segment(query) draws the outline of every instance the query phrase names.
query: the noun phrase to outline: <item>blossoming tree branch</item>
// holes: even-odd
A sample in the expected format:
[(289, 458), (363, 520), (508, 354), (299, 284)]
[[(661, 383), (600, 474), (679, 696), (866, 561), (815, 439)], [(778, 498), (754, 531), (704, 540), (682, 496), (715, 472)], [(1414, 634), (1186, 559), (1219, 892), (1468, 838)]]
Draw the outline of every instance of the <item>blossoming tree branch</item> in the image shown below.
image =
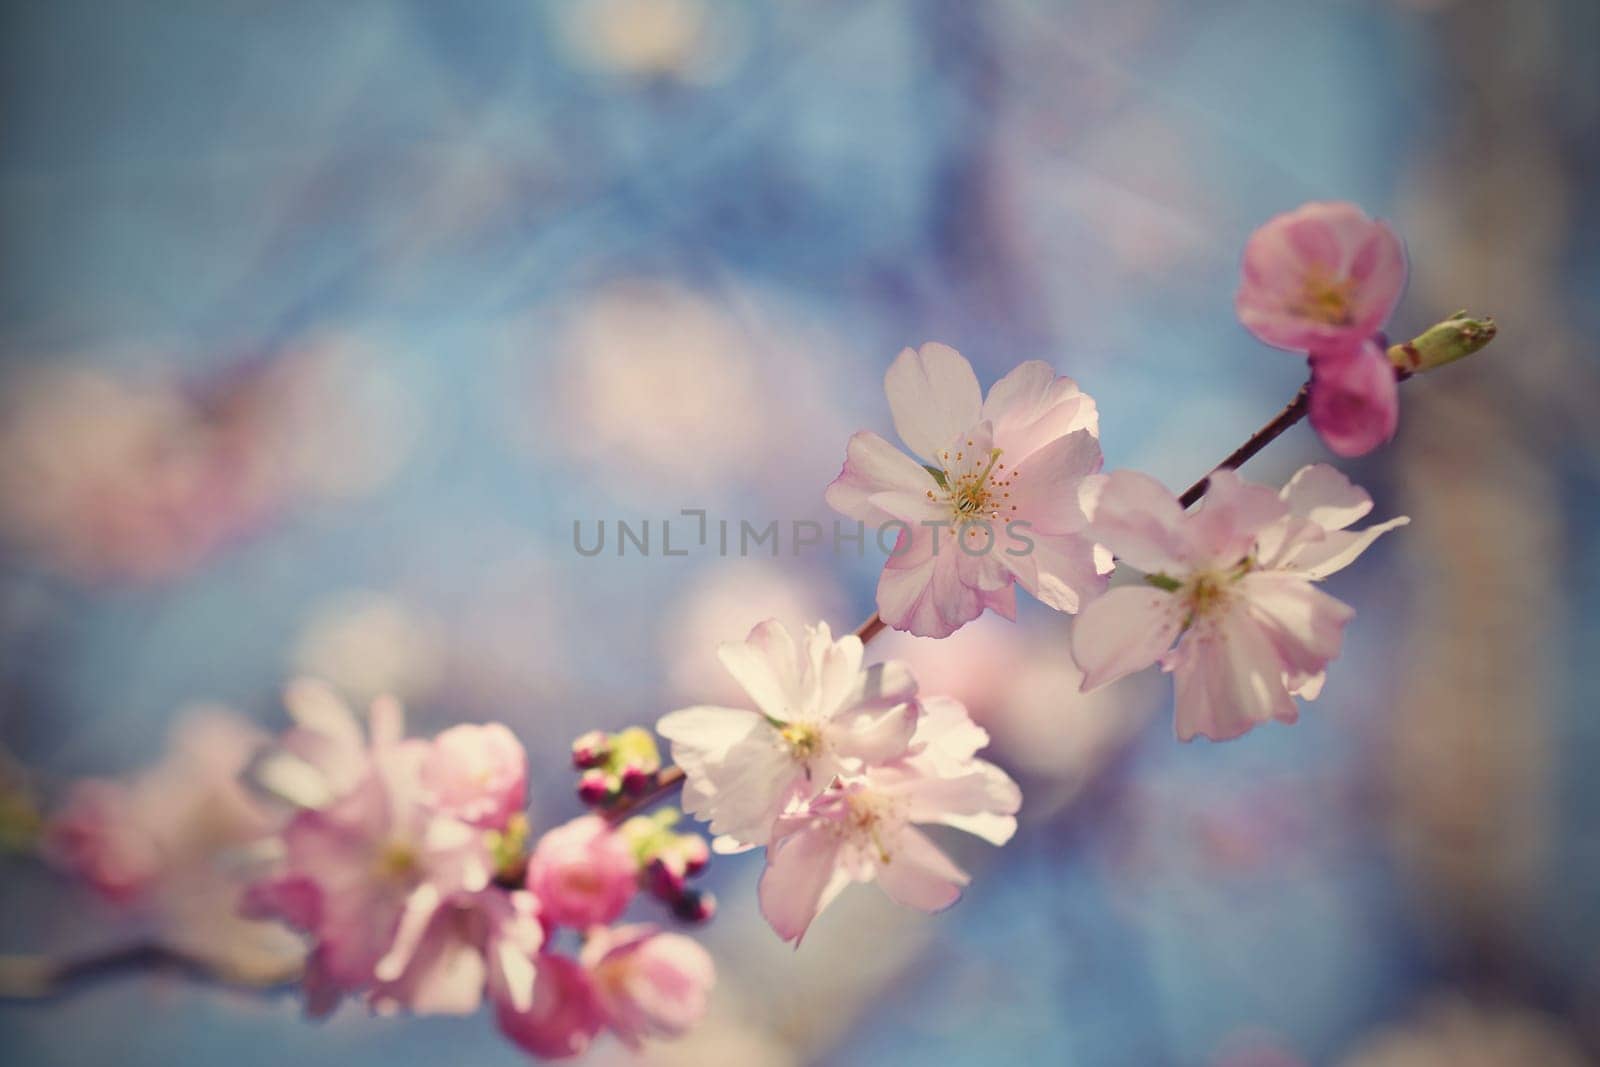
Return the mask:
[[(1014, 620), (1018, 590), (1075, 619), (1068, 648), (1090, 690), (1156, 665), (1173, 677), (1176, 736), (1229, 740), (1272, 720), (1291, 724), (1320, 691), (1356, 611), (1322, 586), (1406, 517), (1365, 524), (1373, 500), (1329, 464), (1306, 466), (1279, 488), (1248, 482), (1235, 469), (1304, 417), (1337, 457), (1361, 456), (1391, 439), (1399, 421), (1399, 382), (1476, 352), (1495, 336), (1493, 321), (1458, 315), (1391, 347), (1382, 332), (1404, 289), (1406, 259), (1398, 236), (1348, 203), (1314, 203), (1268, 221), (1247, 243), (1235, 311), (1258, 340), (1307, 359), (1310, 380), (1278, 416), (1182, 494), (1135, 470), (1103, 472), (1096, 404), (1044, 362), (1022, 363), (984, 392), (967, 360), (940, 343), (902, 352), (886, 372), (887, 405), (903, 449), (872, 430), (853, 435), (825, 500), (844, 516), (900, 530), (877, 584), (877, 614), (843, 637), (820, 621), (797, 633), (770, 619), (717, 654), (748, 698), (744, 706), (675, 709), (655, 724), (674, 761), (667, 767), (649, 730), (584, 734), (571, 750), (586, 814), (536, 834), (525, 814), (528, 754), (503, 724), (457, 725), (430, 739), (405, 737), (399, 705), (380, 699), (362, 723), (328, 686), (301, 680), (287, 690), (292, 727), (274, 743), (238, 742), (201, 774), (180, 743), (164, 765), (133, 779), (80, 781), (44, 827), (43, 854), (114, 901), (160, 901), (173, 872), (230, 858), (222, 884), (246, 919), (277, 923), (298, 935), (285, 967), (245, 969), (216, 953), (157, 941), (93, 959), (5, 961), (0, 978), (10, 996), (54, 995), (109, 972), (161, 966), (250, 986), (297, 984), (313, 1017), (354, 999), (385, 1013), (468, 1014), (488, 1004), (503, 1035), (538, 1058), (575, 1056), (605, 1031), (630, 1045), (683, 1034), (702, 1016), (716, 969), (698, 942), (671, 927), (708, 921), (716, 902), (692, 883), (714, 853), (763, 852), (759, 907), (777, 936), (798, 945), (829, 903), (854, 884), (873, 882), (896, 903), (930, 913), (956, 903), (969, 879), (924, 829), (944, 825), (1002, 846), (1013, 836), (1023, 799), (1016, 781), (980, 755), (989, 738), (954, 698), (921, 691), (905, 663), (867, 663), (865, 645), (886, 627), (943, 639), (988, 610)], [(652, 806), (681, 790), (681, 805), (712, 837), (684, 830), (678, 810)]]

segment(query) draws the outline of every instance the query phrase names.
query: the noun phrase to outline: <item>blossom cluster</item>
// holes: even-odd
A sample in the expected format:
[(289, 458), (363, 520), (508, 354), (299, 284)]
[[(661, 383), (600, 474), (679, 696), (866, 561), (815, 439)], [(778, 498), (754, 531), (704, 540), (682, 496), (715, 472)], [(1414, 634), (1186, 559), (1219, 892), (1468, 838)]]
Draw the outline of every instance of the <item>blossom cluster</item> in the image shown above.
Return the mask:
[(976, 756), (989, 737), (953, 698), (922, 698), (907, 667), (895, 661), (865, 666), (863, 642), (853, 634), (835, 640), (825, 622), (796, 635), (774, 619), (757, 625), (744, 641), (725, 644), (719, 651), (722, 663), (747, 694), (753, 708), (698, 706), (673, 711), (658, 721), (657, 731), (671, 742), (673, 758), (687, 775), (682, 797), (686, 810), (710, 824), (719, 853), (766, 848), (766, 864), (759, 890), (762, 912), (780, 937), (798, 943), (816, 916), (849, 884), (876, 881), (895, 902), (932, 912), (954, 903), (969, 879), (918, 826), (943, 823), (1001, 846), (1014, 835), (1021, 791), (1003, 770)]
[(282, 847), (273, 871), (247, 888), (243, 906), (251, 916), (278, 918), (304, 933), (310, 945), (303, 980), (310, 1014), (325, 1015), (347, 997), (360, 997), (376, 1010), (439, 1014), (471, 1014), (487, 1000), (503, 1033), (522, 1048), (547, 1059), (580, 1053), (604, 1030), (629, 1043), (682, 1033), (702, 1015), (715, 970), (707, 953), (693, 940), (650, 924), (621, 922), (641, 887), (664, 863), (680, 865), (697, 853), (659, 819), (620, 828), (598, 814), (585, 815), (549, 830), (529, 845), (526, 753), (511, 732), (501, 724), (453, 726), (430, 740), (403, 737), (400, 707), (389, 699), (373, 704), (366, 731), (330, 689), (306, 681), (292, 688), (288, 703), (296, 724), (254, 768), (256, 780), (295, 807), (276, 839)]

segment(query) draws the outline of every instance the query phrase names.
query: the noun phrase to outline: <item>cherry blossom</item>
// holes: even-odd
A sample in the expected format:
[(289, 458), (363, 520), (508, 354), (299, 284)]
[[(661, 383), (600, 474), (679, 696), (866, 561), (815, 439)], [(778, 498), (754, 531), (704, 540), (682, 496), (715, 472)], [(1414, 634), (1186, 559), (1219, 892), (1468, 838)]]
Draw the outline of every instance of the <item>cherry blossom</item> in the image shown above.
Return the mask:
[(589, 972), (599, 1008), (610, 1030), (629, 1046), (637, 1049), (645, 1037), (678, 1037), (692, 1028), (705, 1014), (709, 991), (715, 979), (715, 968), (710, 956), (698, 943), (684, 936), (659, 932), (649, 925), (632, 925), (597, 931), (587, 940), (580, 958)]
[(767, 843), (775, 821), (790, 804), (820, 792), (837, 776), (903, 755), (912, 738), (918, 715), (915, 683), (905, 666), (893, 662), (863, 667), (864, 648), (853, 634), (835, 640), (825, 622), (808, 627), (798, 643), (783, 624), (770, 619), (756, 626), (744, 642), (728, 642), (718, 651), (723, 664), (749, 695), (757, 710), (704, 706), (677, 710), (661, 718), (656, 730), (671, 742), (673, 757), (688, 777), (682, 794), (685, 809), (740, 847)]
[(501, 828), (524, 807), (527, 782), (526, 755), (520, 742), (503, 724), (493, 723), (482, 725), (464, 724), (447, 729), (434, 738), (421, 768), (422, 782), (436, 810), (480, 827)]
[(988, 738), (954, 701), (936, 702), (915, 751), (902, 759), (870, 769), (860, 776), (835, 781), (829, 789), (779, 820), (759, 888), (760, 909), (781, 938), (798, 943), (814, 919), (851, 883), (876, 881), (893, 901), (922, 911), (938, 911), (955, 902), (970, 879), (917, 826), (944, 823), (1000, 846), (1014, 834), (1022, 796), (1016, 784), (1000, 769), (972, 755)]
[(535, 978), (530, 1001), (524, 1008), (506, 1000), (495, 1000), (495, 1016), (502, 1033), (524, 1050), (540, 1058), (553, 1059), (572, 1057), (584, 1053), (603, 1027), (605, 1021), (589, 974), (576, 960), (553, 953), (542, 953), (534, 960)]
[(1403, 243), (1385, 223), (1368, 218), (1356, 205), (1345, 202), (1312, 202), (1268, 220), (1250, 236), (1244, 251), (1236, 311), (1245, 328), (1266, 344), (1292, 352), (1314, 353), (1346, 350), (1370, 339), (1381, 330), (1399, 301), (1407, 277)]
[(615, 920), (624, 911), (636, 892), (639, 871), (637, 862), (627, 840), (598, 815), (584, 815), (546, 833), (536, 846), (527, 866), (527, 887), (539, 898), (545, 918), (552, 923), (581, 929)]
[(922, 636), (945, 637), (989, 608), (1014, 619), (1016, 583), (1055, 610), (1071, 612), (1102, 589), (1111, 563), (1082, 533), (1085, 517), (1077, 497), (1081, 483), (1101, 467), (1096, 405), (1072, 382), (1038, 360), (1021, 364), (994, 385), (985, 400), (970, 363), (951, 347), (933, 343), (902, 351), (886, 374), (886, 391), (897, 431), (915, 459), (872, 432), (852, 436), (842, 471), (825, 493), (832, 508), (881, 530), (898, 529), (898, 538), (879, 580), (877, 595), (878, 612), (890, 626)]
[(1399, 423), (1399, 389), (1395, 371), (1381, 345), (1370, 339), (1350, 348), (1312, 356), (1311, 361), (1311, 383), (1308, 414), (1313, 427), (1330, 450), (1339, 456), (1354, 457), (1366, 454), (1393, 438)]
[(1326, 665), (1340, 653), (1343, 630), (1355, 611), (1316, 587), (1315, 582), (1349, 565), (1380, 535), (1409, 521), (1402, 517), (1359, 530), (1347, 529), (1372, 509), (1370, 497), (1328, 466), (1302, 468), (1280, 493), (1246, 482), (1230, 470), (1214, 472), (1200, 507), (1185, 513), (1174, 495), (1150, 477), (1130, 471), (1115, 471), (1094, 488), (1090, 530), (1129, 566), (1146, 573), (1146, 584), (1114, 588), (1084, 609), (1073, 627), (1072, 652), (1085, 674), (1083, 689), (1093, 689), (1158, 662), (1176, 678), (1176, 733), (1182, 741), (1201, 735), (1218, 741), (1238, 737), (1263, 721), (1297, 721), (1296, 696), (1311, 700), (1320, 692)]
[(1360, 456), (1389, 440), (1396, 430), (1399, 413), (1395, 371), (1378, 336), (1398, 302), (1406, 280), (1405, 252), (1399, 239), (1386, 224), (1368, 218), (1357, 206), (1343, 202), (1314, 202), (1269, 220), (1252, 235), (1246, 246), (1236, 307), (1240, 320), (1257, 338), (1272, 346), (1307, 354), (1312, 371), (1309, 413), (1311, 424), (1330, 450), (1341, 456)]
[(486, 989), (496, 1002), (507, 1004), (514, 1010), (527, 1010), (532, 1006), (535, 977), (534, 957), (545, 940), (536, 897), (526, 891), (506, 892), (494, 888), (448, 895), (428, 881), (411, 894), (389, 950), (374, 966), (377, 983), (372, 998), (377, 1008), (402, 1007), (421, 1014), (470, 1014), (480, 1006)]
[(247, 911), (255, 917), (278, 917), (310, 935), (314, 945), (307, 967), (308, 1008), (316, 1015), (333, 1009), (342, 993), (364, 990), (373, 982), (377, 965), (389, 952), (414, 893), (444, 898), (485, 889), (492, 873), (492, 857), (485, 835), (467, 824), (438, 814), (427, 804), (419, 776), (426, 745), (384, 737), (368, 775), (350, 791), (323, 807), (299, 811), (282, 831), (283, 863), (281, 872), (252, 886), (246, 898)]

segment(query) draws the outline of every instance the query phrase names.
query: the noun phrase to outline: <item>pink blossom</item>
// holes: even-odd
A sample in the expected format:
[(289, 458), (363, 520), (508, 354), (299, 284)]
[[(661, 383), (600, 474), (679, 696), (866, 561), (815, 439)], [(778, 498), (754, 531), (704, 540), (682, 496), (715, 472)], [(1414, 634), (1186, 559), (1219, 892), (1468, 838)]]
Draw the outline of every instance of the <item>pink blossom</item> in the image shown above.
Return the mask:
[(418, 742), (384, 747), (368, 776), (352, 790), (321, 808), (298, 812), (282, 833), (284, 856), (281, 872), (250, 887), (245, 903), (247, 913), (257, 917), (277, 917), (307, 932), (314, 942), (306, 979), (312, 1012), (330, 1011), (341, 993), (363, 990), (374, 981), (377, 964), (388, 954), (415, 892), (445, 899), (487, 887), (493, 863), (483, 833), (462, 822), (438, 815), (425, 802), (418, 769), (427, 750)]
[(535, 958), (535, 979), (530, 1002), (524, 1008), (500, 999), (495, 1002), (497, 1022), (503, 1033), (521, 1048), (540, 1058), (553, 1059), (575, 1056), (585, 1052), (605, 1023), (589, 973), (573, 959), (544, 952)]
[(581, 959), (589, 971), (601, 1012), (609, 1027), (626, 1044), (637, 1049), (646, 1037), (677, 1037), (688, 1031), (703, 1017), (716, 972), (710, 956), (697, 942), (678, 934), (660, 933), (645, 924), (596, 931), (585, 945)]
[(470, 1014), (480, 1006), (486, 988), (496, 1002), (506, 1004), (515, 1010), (528, 1010), (532, 1004), (535, 979), (534, 958), (545, 940), (536, 898), (524, 891), (507, 892), (496, 887), (446, 896), (434, 883), (425, 883), (410, 894), (390, 948), (374, 967), (377, 983), (371, 1000), (378, 1008), (398, 1007), (425, 1014)]
[(878, 584), (878, 612), (890, 626), (922, 636), (945, 637), (989, 608), (1013, 619), (1016, 583), (1055, 610), (1071, 612), (1102, 589), (1111, 561), (1081, 534), (1085, 518), (1077, 496), (1084, 478), (1101, 468), (1094, 401), (1043, 362), (1024, 362), (994, 385), (985, 400), (970, 364), (952, 348), (932, 343), (903, 351), (886, 374), (886, 389), (897, 432), (916, 458), (907, 455), (876, 434), (862, 431), (851, 438), (842, 472), (826, 490), (831, 507), (874, 528), (900, 530)]
[(672, 743), (673, 758), (688, 776), (682, 796), (685, 809), (740, 845), (765, 845), (777, 818), (790, 804), (823, 790), (833, 778), (903, 754), (911, 740), (918, 715), (915, 682), (903, 664), (891, 662), (863, 668), (863, 644), (852, 634), (835, 641), (826, 623), (808, 627), (800, 643), (775, 619), (757, 625), (744, 642), (724, 644), (718, 652), (724, 665), (749, 695), (757, 710), (705, 706), (677, 710), (661, 718), (656, 729)]
[[(284, 704), (294, 724), (279, 740), (276, 746), (257, 760), (251, 772), (258, 786), (299, 808), (320, 808), (351, 791), (373, 772), (375, 761), (402, 748), (405, 714), (396, 700), (384, 696), (371, 703), (366, 733), (354, 712), (333, 688), (320, 680), (301, 678), (291, 682), (284, 692)], [(418, 740), (407, 747), (424, 745)]]
[(239, 776), (264, 739), (257, 729), (227, 709), (203, 708), (187, 712), (172, 730), (166, 753), (158, 764), (122, 780), (86, 779), (73, 785), (62, 808), (46, 825), (46, 850), (53, 863), (81, 877), (108, 899), (127, 904), (212, 865), (220, 853), (259, 841), (273, 829), (275, 819), (259, 798), (241, 786)]
[(1383, 327), (1399, 301), (1406, 279), (1406, 259), (1401, 241), (1386, 224), (1370, 219), (1355, 205), (1345, 202), (1313, 202), (1269, 220), (1253, 233), (1246, 245), (1235, 309), (1241, 321), (1257, 338), (1269, 345), (1291, 351), (1310, 353), (1344, 351), (1366, 342)]
[(860, 776), (836, 781), (828, 790), (778, 821), (759, 889), (760, 909), (781, 938), (798, 943), (813, 920), (850, 883), (876, 881), (895, 902), (924, 911), (938, 911), (955, 902), (969, 879), (917, 826), (934, 823), (955, 827), (1000, 846), (1014, 834), (1022, 796), (1016, 784), (999, 768), (972, 755), (988, 738), (954, 701), (932, 701), (911, 753), (901, 760), (873, 768)]
[(1312, 426), (1329, 449), (1339, 456), (1352, 457), (1366, 454), (1392, 438), (1397, 428), (1399, 416), (1398, 383), (1394, 369), (1381, 345), (1368, 339), (1349, 349), (1313, 355), (1309, 415)]
[(448, 729), (434, 738), (421, 768), (422, 782), (435, 809), (479, 827), (500, 828), (524, 807), (527, 783), (525, 750), (515, 736), (501, 723), (459, 725)]
[(1349, 565), (1381, 534), (1408, 522), (1404, 517), (1356, 531), (1346, 529), (1372, 509), (1370, 497), (1329, 466), (1303, 467), (1280, 493), (1244, 481), (1230, 470), (1215, 473), (1199, 509), (1185, 513), (1172, 493), (1146, 475), (1121, 470), (1105, 478), (1092, 505), (1090, 531), (1131, 567), (1146, 572), (1146, 584), (1116, 587), (1086, 607), (1073, 628), (1073, 653), (1085, 675), (1083, 689), (1092, 689), (1158, 662), (1176, 678), (1176, 732), (1183, 741), (1200, 734), (1215, 740), (1233, 739), (1266, 720), (1297, 721), (1296, 695), (1312, 700), (1320, 690), (1326, 665), (1339, 654), (1343, 630), (1354, 610), (1318, 589), (1314, 582)]
[(103, 779), (85, 779), (74, 784), (63, 806), (48, 825), (45, 843), (47, 853), (56, 865), (80, 877), (107, 899), (124, 904), (138, 897), (162, 872), (162, 849), (155, 833), (138, 819), (131, 789), (121, 783)]
[(614, 830), (600, 815), (585, 815), (547, 832), (536, 845), (527, 867), (527, 887), (539, 898), (545, 919), (553, 923), (581, 929), (614, 921), (626, 908), (636, 892), (639, 867), (625, 838)]

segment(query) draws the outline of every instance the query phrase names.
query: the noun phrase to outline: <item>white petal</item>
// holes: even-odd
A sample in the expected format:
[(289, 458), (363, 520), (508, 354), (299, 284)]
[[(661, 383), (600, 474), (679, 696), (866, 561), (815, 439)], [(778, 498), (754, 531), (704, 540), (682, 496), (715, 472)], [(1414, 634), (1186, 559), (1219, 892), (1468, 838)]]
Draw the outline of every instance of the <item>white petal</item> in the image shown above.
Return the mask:
[(767, 865), (760, 879), (758, 896), (761, 912), (781, 938), (798, 942), (824, 905), (823, 897), (836, 873), (841, 838), (822, 827), (802, 830), (787, 837), (769, 849)]
[(1159, 589), (1140, 586), (1127, 586), (1110, 590), (1084, 607), (1075, 621), (1072, 630), (1072, 654), (1083, 675), (1083, 691), (1094, 689), (1151, 665), (1170, 647), (1182, 628), (1182, 608), (1176, 597)]
[(787, 628), (776, 619), (769, 619), (754, 627), (744, 642), (728, 642), (719, 647), (718, 654), (725, 668), (746, 691), (761, 711), (769, 717), (786, 722), (795, 714), (795, 704), (801, 695), (799, 651)]
[(1154, 479), (1137, 472), (1120, 470), (1088, 483), (1091, 512), (1087, 533), (1096, 541), (1105, 545), (1131, 567), (1148, 573), (1181, 572), (1187, 569), (1188, 549), (1183, 529), (1184, 515), (1174, 494)]
[(1235, 738), (1259, 724), (1275, 719), (1293, 723), (1299, 713), (1283, 682), (1284, 666), (1264, 631), (1242, 611), (1231, 611), (1218, 620), (1216, 626), (1204, 633), (1190, 633), (1164, 663), (1174, 673), (1176, 693), (1175, 728), (1179, 740), (1187, 741), (1198, 735), (1218, 742)]
[(1322, 541), (1306, 545), (1293, 555), (1290, 565), (1310, 578), (1321, 579), (1350, 565), (1382, 534), (1409, 524), (1409, 517), (1402, 516), (1357, 531), (1339, 530), (1329, 532)]
[(352, 711), (332, 687), (316, 679), (298, 678), (289, 683), (284, 693), (284, 703), (291, 717), (298, 726), (324, 737), (344, 749), (361, 750), (365, 745), (360, 725)]
[(982, 404), (981, 390), (971, 366), (957, 351), (943, 344), (927, 343), (918, 352), (908, 348), (901, 352), (886, 374), (885, 386), (896, 430), (901, 438), (912, 451), (930, 462), (959, 435), (964, 434), (980, 420)]
[(1013, 369), (991, 388), (982, 410), (982, 417), (995, 425), (995, 444), (1003, 449), (1013, 464), (1019, 463), (1053, 440), (1081, 429), (1097, 436), (1098, 420), (1094, 401), (1080, 390), (1070, 378), (1056, 376), (1054, 369), (1042, 361), (1028, 361)]
[(1284, 671), (1297, 681), (1319, 673), (1340, 653), (1343, 629), (1354, 615), (1353, 609), (1314, 586), (1307, 577), (1290, 573), (1266, 572), (1246, 575), (1239, 584), (1245, 599), (1245, 608), (1267, 636), (1276, 650)]
[(910, 826), (897, 833), (889, 846), (888, 862), (880, 862), (877, 872), (877, 881), (888, 896), (898, 904), (927, 912), (935, 912), (949, 906), (959, 899), (962, 889), (970, 880), (969, 876), (956, 865), (925, 835)]
[(906, 493), (920, 495), (936, 486), (932, 476), (919, 463), (874, 432), (858, 432), (849, 439), (845, 463), (840, 473), (825, 490), (825, 501), (837, 511), (870, 524), (880, 524), (891, 516), (871, 502), (872, 496), (883, 493)]
[(1373, 507), (1370, 495), (1355, 485), (1341, 472), (1326, 464), (1314, 464), (1301, 468), (1283, 488), (1280, 495), (1293, 514), (1310, 520), (1329, 531), (1343, 529), (1366, 515)]

